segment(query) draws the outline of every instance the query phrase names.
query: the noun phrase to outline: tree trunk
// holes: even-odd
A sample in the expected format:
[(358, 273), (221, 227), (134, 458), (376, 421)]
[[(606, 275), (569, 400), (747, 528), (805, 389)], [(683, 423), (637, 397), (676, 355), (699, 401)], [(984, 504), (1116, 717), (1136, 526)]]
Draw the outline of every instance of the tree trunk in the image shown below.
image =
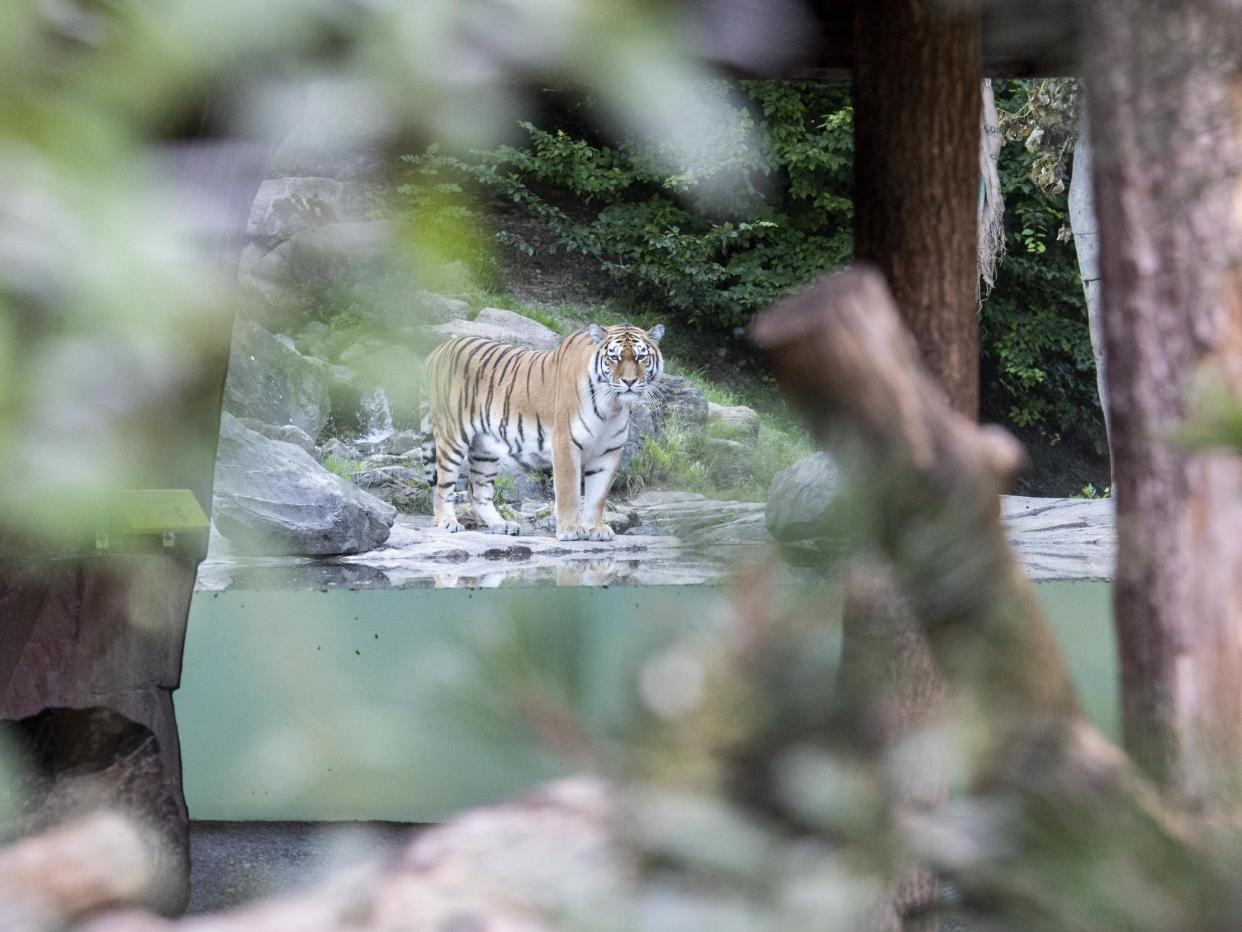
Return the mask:
[(976, 218), (978, 204), (982, 61), (980, 20), (976, 11), (959, 7), (947, 12), (932, 0), (873, 0), (858, 5), (855, 23), (855, 257), (876, 264), (890, 283), (898, 307), (932, 372), (957, 410), (973, 419), (978, 409), (977, 243)]
[(1236, 456), (1190, 450), (1176, 441), (1175, 432), (1194, 406), (1192, 386), (1205, 380), (1242, 398), (1242, 249), (1237, 182), (1239, 160), (1237, 67), (1239, 12), (1213, 0), (1094, 0), (1086, 5), (1085, 34), (1097, 41), (1086, 74), (1095, 147), (1094, 181), (1101, 238), (1101, 267), (1119, 547), (1114, 599), (1121, 666), (1124, 740), (1133, 758), (1177, 800), (1191, 808), (1237, 808), (1242, 782), (1242, 464)]
[(1087, 309), (1089, 334), (1096, 367), (1098, 394), (1104, 418), (1106, 437), (1111, 445), (1111, 429), (1109, 412), (1100, 289), (1099, 258), (1099, 232), (1092, 179), (1092, 152), (1088, 111), (1085, 100), (1080, 105), (1077, 134), (1073, 154), (1071, 182), (1068, 195), (1068, 211)]
[[(957, 411), (973, 419), (978, 410), (978, 346), (977, 305), (982, 51), (980, 21), (975, 11), (943, 12), (933, 0), (877, 0), (858, 5), (855, 17), (854, 99), (855, 109), (855, 258), (874, 262), (885, 276), (927, 365)], [(869, 568), (859, 566), (846, 589), (843, 663), (852, 655), (868, 655), (887, 673), (864, 688), (872, 695), (854, 700), (894, 710), (895, 716), (880, 724), (882, 742), (893, 748), (906, 735), (935, 721), (943, 712), (943, 687), (923, 634), (900, 604), (901, 598), (872, 599)], [(893, 787), (899, 808), (922, 805), (939, 795), (934, 777), (918, 786)], [(918, 902), (901, 903), (896, 895), (883, 908), (900, 924), (905, 907), (918, 908)], [(878, 915), (867, 928), (887, 928), (889, 923)], [(933, 895), (935, 885), (915, 884), (924, 895)], [(921, 705), (907, 701), (916, 694), (933, 700)]]

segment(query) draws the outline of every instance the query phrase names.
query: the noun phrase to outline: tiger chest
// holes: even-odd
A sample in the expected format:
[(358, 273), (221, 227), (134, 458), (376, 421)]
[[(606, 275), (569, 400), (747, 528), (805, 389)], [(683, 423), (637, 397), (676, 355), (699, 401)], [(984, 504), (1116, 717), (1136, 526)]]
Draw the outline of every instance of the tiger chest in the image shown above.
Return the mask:
[(584, 413), (581, 420), (585, 436), (580, 438), (582, 463), (586, 466), (620, 452), (628, 437), (630, 421), (630, 412), (627, 407), (623, 407), (615, 412), (611, 412), (603, 417), (597, 417), (591, 412)]

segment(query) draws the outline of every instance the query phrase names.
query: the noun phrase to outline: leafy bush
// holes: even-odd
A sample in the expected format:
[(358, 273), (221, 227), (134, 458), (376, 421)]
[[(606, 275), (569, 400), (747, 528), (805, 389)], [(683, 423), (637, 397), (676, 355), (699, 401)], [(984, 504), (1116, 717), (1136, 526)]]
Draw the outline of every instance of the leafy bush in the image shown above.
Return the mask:
[[(629, 141), (594, 144), (563, 129), (545, 130), (525, 121), (529, 145), (476, 152), (465, 158), (443, 154), (435, 147), (420, 155), (403, 157), (411, 172), (401, 190), (411, 213), (434, 224), (458, 221), (477, 209), (479, 195), (502, 198), (543, 222), (556, 239), (553, 247), (595, 259), (602, 274), (625, 284), (635, 298), (668, 309), (679, 321), (712, 330), (737, 328), (783, 291), (848, 258), (851, 248), (851, 109), (845, 88), (829, 84), (752, 81), (738, 84), (718, 82), (712, 87), (733, 118), (702, 145), (714, 158), (692, 171), (666, 166), (663, 155)], [(536, 246), (503, 227), (494, 234), (499, 243), (532, 254)], [(725, 189), (725, 181), (740, 176), (747, 181)]]

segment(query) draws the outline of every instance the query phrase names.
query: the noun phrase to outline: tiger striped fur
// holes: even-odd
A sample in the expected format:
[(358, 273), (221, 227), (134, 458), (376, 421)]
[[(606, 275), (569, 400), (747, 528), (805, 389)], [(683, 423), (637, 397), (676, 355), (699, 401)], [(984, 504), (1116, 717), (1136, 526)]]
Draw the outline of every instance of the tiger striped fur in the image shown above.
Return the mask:
[(462, 469), (468, 469), (468, 489), (476, 514), (492, 533), (518, 534), (519, 525), (505, 520), (494, 505), (494, 481), (503, 462), (514, 462), (527, 469), (552, 469), (558, 540), (611, 540), (614, 532), (603, 521), (606, 500), (628, 435), (632, 407), (660, 379), (664, 363), (658, 344), (665, 330), (661, 324), (648, 331), (628, 324), (603, 328), (593, 324), (566, 337), (554, 351), (535, 351), (479, 337), (457, 338), (440, 345), (427, 359), (423, 430), (429, 439), (422, 450), (425, 468), (432, 487), (435, 525), (451, 532), (461, 531), (453, 504), (454, 487)]

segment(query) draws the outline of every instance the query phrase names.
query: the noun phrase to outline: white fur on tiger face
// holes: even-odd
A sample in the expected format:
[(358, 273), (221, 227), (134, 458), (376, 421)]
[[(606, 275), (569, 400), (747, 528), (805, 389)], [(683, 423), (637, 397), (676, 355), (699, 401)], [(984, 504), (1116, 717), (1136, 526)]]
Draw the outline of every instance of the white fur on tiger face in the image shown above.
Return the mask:
[(427, 399), (424, 428), (434, 439), (424, 446), (424, 460), (433, 489), (436, 525), (451, 531), (461, 530), (452, 502), (453, 489), (462, 468), (468, 469), (470, 494), (478, 516), (493, 533), (518, 534), (519, 526), (504, 519), (493, 505), (494, 481), (502, 462), (514, 462), (528, 469), (553, 469), (558, 540), (610, 540), (614, 532), (602, 521), (605, 505), (628, 433), (632, 405), (654, 386), (664, 370), (658, 344), (665, 330), (660, 324), (648, 331), (628, 325), (603, 328), (593, 324), (567, 337), (557, 349), (547, 352), (528, 350), (481, 338), (458, 338), (439, 347), (427, 360)]

